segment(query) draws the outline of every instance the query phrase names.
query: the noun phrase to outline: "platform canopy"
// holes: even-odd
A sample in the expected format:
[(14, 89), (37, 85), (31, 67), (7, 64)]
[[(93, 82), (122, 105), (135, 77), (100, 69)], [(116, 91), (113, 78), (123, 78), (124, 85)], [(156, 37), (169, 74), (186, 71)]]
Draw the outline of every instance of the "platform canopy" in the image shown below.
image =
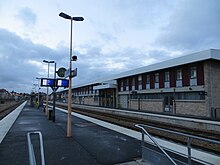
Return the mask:
[(107, 83), (103, 83), (103, 84), (95, 86), (93, 86), (93, 90), (107, 89), (117, 88), (117, 85), (115, 84)]

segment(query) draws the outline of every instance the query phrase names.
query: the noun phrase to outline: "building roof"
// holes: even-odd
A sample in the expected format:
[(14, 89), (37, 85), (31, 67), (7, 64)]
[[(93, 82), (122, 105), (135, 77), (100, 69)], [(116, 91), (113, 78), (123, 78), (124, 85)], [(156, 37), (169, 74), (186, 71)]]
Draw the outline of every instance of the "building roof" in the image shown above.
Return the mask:
[(116, 80), (122, 78), (140, 74), (150, 72), (159, 70), (173, 67), (191, 63), (202, 61), (210, 59), (220, 60), (220, 50), (214, 49), (210, 49), (206, 50), (190, 54), (182, 56), (168, 60), (154, 64), (142, 67), (128, 71), (124, 72), (111, 76), (94, 81), (78, 85), (72, 87), (74, 88), (81, 87), (98, 83), (109, 82), (107, 81)]

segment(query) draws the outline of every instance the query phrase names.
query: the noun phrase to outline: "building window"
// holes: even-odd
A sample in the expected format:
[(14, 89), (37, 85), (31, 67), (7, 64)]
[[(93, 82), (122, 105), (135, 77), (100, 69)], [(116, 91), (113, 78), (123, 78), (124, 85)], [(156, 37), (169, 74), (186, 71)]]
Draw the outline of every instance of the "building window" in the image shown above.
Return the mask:
[(138, 78), (138, 89), (141, 90), (142, 90), (142, 75), (139, 75)]
[(166, 88), (170, 88), (170, 79), (169, 72), (165, 72), (164, 77), (164, 87)]
[(159, 89), (159, 73), (156, 73), (155, 76), (155, 87), (154, 85), (155, 89)]
[(159, 83), (159, 73), (156, 73), (155, 76), (155, 83)]
[(127, 78), (126, 81), (126, 91), (129, 91), (129, 78)]
[(92, 86), (89, 86), (89, 94), (92, 94), (93, 90), (92, 92)]
[(98, 102), (99, 100), (99, 96), (95, 95), (94, 98), (94, 102)]
[(197, 72), (196, 67), (191, 67), (190, 70), (190, 86), (194, 86), (197, 85)]
[(121, 80), (121, 87), (120, 91), (123, 91), (123, 80)]
[(133, 76), (132, 81), (132, 90), (135, 90), (135, 78)]
[(180, 68), (178, 71), (177, 69), (176, 76), (176, 87), (182, 87), (182, 71)]
[(177, 76), (176, 80), (182, 80), (182, 70), (178, 69), (180, 70), (177, 70), (176, 76)]
[(189, 93), (183, 92), (185, 93), (177, 93), (175, 94), (175, 98), (179, 100), (205, 100), (205, 95), (199, 93), (202, 93), (200, 92), (187, 92)]
[(190, 78), (192, 79), (197, 78), (197, 76), (196, 67), (191, 67), (190, 70)]
[(150, 75), (146, 75), (148, 76), (145, 78), (147, 78), (146, 83), (146, 89), (150, 89)]

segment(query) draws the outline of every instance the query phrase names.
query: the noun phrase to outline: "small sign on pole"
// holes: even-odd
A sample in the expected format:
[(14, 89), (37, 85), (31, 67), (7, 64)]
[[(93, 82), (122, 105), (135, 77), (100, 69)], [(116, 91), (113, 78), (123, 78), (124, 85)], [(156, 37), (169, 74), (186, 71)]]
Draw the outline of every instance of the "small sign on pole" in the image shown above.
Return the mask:
[(65, 73), (65, 78), (69, 77), (70, 75), (72, 79), (73, 77), (77, 76), (77, 68), (76, 68), (70, 72), (70, 69), (66, 70)]
[(70, 69), (67, 69), (65, 72), (65, 76), (64, 77), (66, 78), (70, 76)]
[(77, 76), (77, 68), (75, 68), (71, 73), (71, 77), (73, 77)]

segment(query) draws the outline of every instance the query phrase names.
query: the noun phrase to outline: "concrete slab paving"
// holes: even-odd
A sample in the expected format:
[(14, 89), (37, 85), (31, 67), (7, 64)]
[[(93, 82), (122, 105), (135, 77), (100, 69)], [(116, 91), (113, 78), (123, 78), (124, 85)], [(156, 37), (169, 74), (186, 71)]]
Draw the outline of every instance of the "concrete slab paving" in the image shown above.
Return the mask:
[(72, 116), (72, 138), (66, 138), (66, 126), (67, 114), (56, 110), (56, 121), (54, 122), (48, 120), (43, 111), (32, 107), (27, 104), (21, 112), (19, 116), (5, 137), (0, 145), (0, 164), (6, 165), (17, 164), (29, 164), (27, 137), (27, 132), (37, 131), (41, 131), (43, 136), (45, 155), (45, 160), (47, 165), (75, 164), (78, 165), (82, 164), (89, 165), (103, 164), (106, 165), (117, 164), (132, 161), (140, 158), (141, 155), (140, 150), (141, 143), (140, 141), (130, 137), (111, 130), (107, 129), (85, 120)]
[(19, 106), (13, 111), (5, 117), (4, 118), (0, 120), (0, 144), (4, 138), (5, 137), (7, 133), (10, 129), (13, 124), (22, 110), (26, 104), (26, 101)]

